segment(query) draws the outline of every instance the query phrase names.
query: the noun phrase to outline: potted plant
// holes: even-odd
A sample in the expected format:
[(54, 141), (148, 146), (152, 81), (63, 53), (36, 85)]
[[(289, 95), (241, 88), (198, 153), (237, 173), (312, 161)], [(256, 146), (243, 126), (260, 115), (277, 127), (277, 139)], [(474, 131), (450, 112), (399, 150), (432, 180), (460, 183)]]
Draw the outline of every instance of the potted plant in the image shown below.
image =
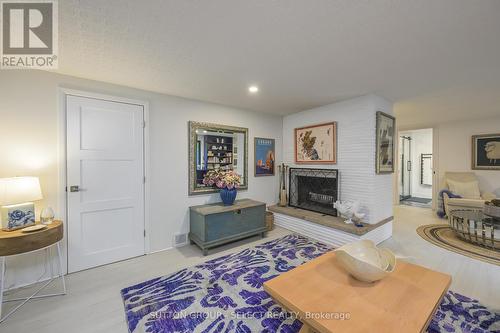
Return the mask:
[(227, 171), (219, 170), (209, 170), (205, 175), (203, 180), (203, 184), (207, 186), (211, 186), (216, 187), (220, 189), (220, 196), (222, 201), (226, 206), (233, 205), (237, 194), (237, 189), (239, 188), (241, 180), (241, 176), (232, 170)]

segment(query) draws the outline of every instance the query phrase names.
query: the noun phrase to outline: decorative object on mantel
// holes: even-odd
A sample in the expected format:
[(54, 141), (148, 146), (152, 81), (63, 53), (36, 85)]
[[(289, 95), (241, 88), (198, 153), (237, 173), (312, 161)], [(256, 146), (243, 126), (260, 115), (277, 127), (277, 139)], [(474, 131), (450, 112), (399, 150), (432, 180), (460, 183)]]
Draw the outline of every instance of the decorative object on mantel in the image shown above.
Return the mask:
[(349, 224), (354, 223), (358, 227), (362, 227), (363, 225), (361, 221), (364, 218), (365, 214), (359, 211), (360, 205), (359, 201), (336, 201), (334, 204), (334, 208), (340, 213), (341, 217), (346, 218), (345, 223)]
[(335, 164), (337, 161), (337, 122), (327, 123), (304, 127), (295, 129), (295, 162), (299, 164)]
[(35, 224), (35, 206), (33, 201), (37, 201), (43, 198), (38, 177), (15, 177), (13, 178), (6, 178), (0, 179), (0, 203), (2, 230), (6, 231), (10, 231), (26, 227)]
[(370, 240), (361, 240), (359, 241), (347, 244), (335, 250), (336, 254), (336, 258), (343, 268), (358, 280), (365, 282), (374, 282), (382, 279), (394, 271), (396, 264), (396, 257), (389, 249), (379, 248)]
[(377, 111), (376, 116), (376, 174), (393, 173), (394, 171), (394, 162), (395, 140), (395, 118), (381, 111)]
[(287, 193), (287, 184), (286, 180), (289, 167), (283, 163), (279, 166), (280, 178), (280, 184), (279, 201), (279, 205), (283, 207), (287, 206), (288, 202)]
[[(0, 323), (6, 319), (30, 300), (36, 298), (42, 298), (62, 295), (66, 295), (66, 288), (63, 269), (60, 243), (63, 238), (63, 223), (60, 221), (53, 221), (52, 225), (42, 225), (38, 223), (25, 229), (6, 232), (7, 231), (0, 231)], [(50, 276), (50, 279), (37, 287), (35, 292), (30, 296), (26, 298), (3, 300), (3, 296), (5, 279), (4, 277), (5, 273), (6, 257), (21, 255), (26, 255), (35, 251), (45, 251), (46, 264), (46, 271), (53, 271), (53, 264), (50, 259), (53, 247), (56, 247), (57, 262), (58, 270), (55, 276)], [(61, 279), (62, 292), (39, 295), (39, 293), (56, 279)], [(2, 302), (18, 301), (22, 302), (9, 311), (3, 318), (1, 306)], [(33, 229), (29, 232), (25, 232), (28, 228)], [(43, 228), (39, 230), (33, 230), (37, 228)]]
[(492, 134), (476, 135), (472, 136), (472, 169), (479, 170), (500, 170), (500, 133), (496, 134)]
[(254, 137), (254, 173), (255, 177), (266, 176), (275, 176), (275, 139)]
[(367, 215), (364, 213), (362, 213), (358, 211), (355, 211), (352, 218), (351, 218), (356, 227), (363, 227), (362, 219)]
[(216, 187), (220, 189), (220, 196), (223, 203), (227, 206), (233, 205), (234, 202), (237, 195), (237, 190), (240, 186), (241, 178), (236, 172), (232, 170), (228, 171), (214, 170), (209, 170), (205, 175), (203, 182), (207, 186)]

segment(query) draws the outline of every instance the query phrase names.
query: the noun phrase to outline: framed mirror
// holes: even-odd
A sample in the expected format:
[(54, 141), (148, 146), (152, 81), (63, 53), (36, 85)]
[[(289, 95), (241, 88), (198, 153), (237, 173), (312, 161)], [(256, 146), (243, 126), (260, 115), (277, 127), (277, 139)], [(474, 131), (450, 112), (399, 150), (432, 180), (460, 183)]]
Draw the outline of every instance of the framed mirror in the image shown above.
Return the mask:
[(189, 195), (202, 194), (218, 192), (218, 189), (204, 185), (203, 180), (206, 173), (210, 170), (218, 169), (223, 170), (235, 170), (241, 177), (240, 189), (248, 189), (248, 129), (246, 128), (215, 124), (190, 121), (189, 124)]

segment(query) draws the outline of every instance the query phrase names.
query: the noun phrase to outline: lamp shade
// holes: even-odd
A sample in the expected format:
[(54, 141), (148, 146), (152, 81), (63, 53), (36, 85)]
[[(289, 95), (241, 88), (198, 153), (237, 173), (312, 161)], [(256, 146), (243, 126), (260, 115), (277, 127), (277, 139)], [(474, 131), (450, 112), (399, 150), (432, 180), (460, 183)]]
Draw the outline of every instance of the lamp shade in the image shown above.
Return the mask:
[(43, 198), (39, 181), (38, 177), (16, 177), (12, 178), (0, 178), (0, 205), (3, 206), (12, 205), (35, 201), (40, 200)]

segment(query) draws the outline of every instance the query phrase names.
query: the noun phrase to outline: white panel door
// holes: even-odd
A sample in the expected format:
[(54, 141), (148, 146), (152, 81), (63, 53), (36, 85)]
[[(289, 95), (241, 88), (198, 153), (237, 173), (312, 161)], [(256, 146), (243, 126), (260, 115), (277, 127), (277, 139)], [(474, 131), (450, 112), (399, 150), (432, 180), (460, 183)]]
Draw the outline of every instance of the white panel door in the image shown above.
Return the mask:
[(144, 186), (143, 127), (144, 113), (143, 106), (69, 95), (66, 99), (67, 121), (67, 191), (68, 213), (68, 271), (73, 272), (137, 256), (144, 254)]

